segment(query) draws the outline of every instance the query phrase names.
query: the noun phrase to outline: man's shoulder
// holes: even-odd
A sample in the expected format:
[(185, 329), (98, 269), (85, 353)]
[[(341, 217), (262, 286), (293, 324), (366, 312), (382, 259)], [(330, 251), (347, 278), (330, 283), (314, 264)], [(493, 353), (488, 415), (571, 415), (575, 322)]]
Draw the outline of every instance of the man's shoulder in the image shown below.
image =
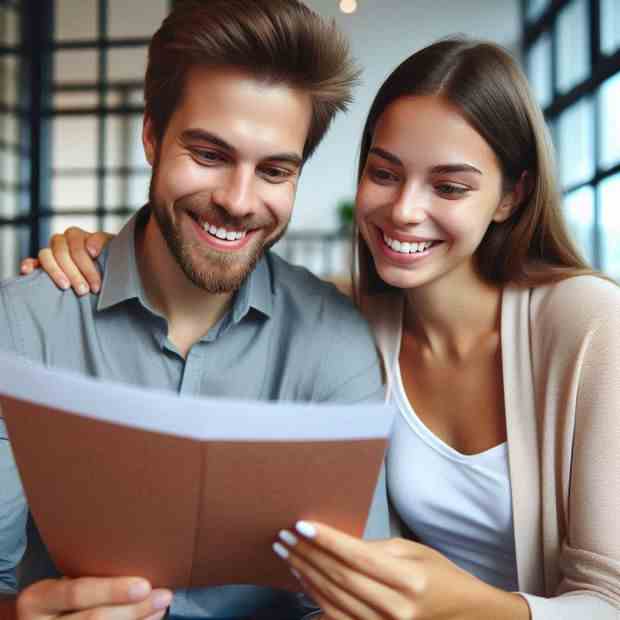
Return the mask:
[(317, 276), (306, 268), (302, 266), (292, 264), (274, 253), (270, 253), (269, 259), (272, 275), (275, 294), (286, 295), (291, 303), (304, 306), (308, 304), (327, 304), (343, 311), (358, 314), (357, 309), (350, 298), (339, 290), (333, 283)]
[(45, 272), (36, 269), (32, 274), (8, 279), (0, 282), (0, 294), (5, 304), (15, 307), (20, 306), (30, 306), (35, 313), (45, 314), (62, 299), (79, 299), (70, 291), (64, 291), (59, 289)]
[(64, 323), (76, 319), (94, 303), (86, 298), (77, 297), (71, 290), (65, 291), (59, 290), (44, 272), (37, 270), (32, 274), (9, 279), (0, 283), (0, 347), (7, 348), (11, 346), (11, 342), (19, 352), (29, 355), (35, 355), (35, 351), (40, 353), (42, 341), (51, 334), (60, 337), (64, 331)]

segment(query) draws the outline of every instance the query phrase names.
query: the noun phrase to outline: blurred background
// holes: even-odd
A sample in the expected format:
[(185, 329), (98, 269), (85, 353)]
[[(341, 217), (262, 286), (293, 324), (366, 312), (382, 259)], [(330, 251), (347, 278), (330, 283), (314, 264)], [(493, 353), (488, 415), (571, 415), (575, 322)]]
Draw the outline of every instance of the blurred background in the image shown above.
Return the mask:
[[(354, 195), (359, 138), (372, 97), (387, 74), (407, 55), (441, 37), (458, 33), (493, 40), (509, 48), (521, 60), (544, 110), (556, 145), (565, 212), (575, 239), (592, 265), (620, 279), (620, 0), (307, 0), (307, 4), (323, 15), (334, 19), (350, 39), (354, 54), (364, 69), (363, 80), (350, 113), (339, 116), (322, 145), (304, 170), (290, 231), (276, 247), (277, 252), (323, 276), (336, 277), (348, 273), (350, 205)], [(142, 151), (140, 136), (143, 107), (142, 84), (148, 41), (172, 5), (174, 0), (0, 0), (0, 279), (16, 275), (20, 258), (35, 254), (52, 233), (73, 225), (116, 232), (133, 211), (146, 201), (150, 172)]]

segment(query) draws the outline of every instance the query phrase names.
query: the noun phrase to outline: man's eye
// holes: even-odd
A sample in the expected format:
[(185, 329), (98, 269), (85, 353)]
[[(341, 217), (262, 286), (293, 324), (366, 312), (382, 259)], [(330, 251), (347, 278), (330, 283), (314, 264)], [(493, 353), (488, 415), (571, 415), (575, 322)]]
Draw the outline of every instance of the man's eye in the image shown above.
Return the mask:
[(200, 159), (207, 162), (217, 162), (222, 160), (223, 158), (218, 152), (209, 150), (197, 149), (193, 153)]
[(292, 173), (289, 170), (276, 167), (266, 167), (261, 169), (261, 173), (270, 181), (282, 181), (290, 177)]

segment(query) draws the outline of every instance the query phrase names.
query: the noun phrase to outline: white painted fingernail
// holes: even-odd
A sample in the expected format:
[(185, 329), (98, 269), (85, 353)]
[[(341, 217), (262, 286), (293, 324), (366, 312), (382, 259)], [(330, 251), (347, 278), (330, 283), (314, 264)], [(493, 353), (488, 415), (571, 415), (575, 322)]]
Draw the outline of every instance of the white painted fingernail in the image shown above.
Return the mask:
[(298, 543), (298, 539), (294, 534), (287, 530), (283, 530), (279, 532), (279, 538), (291, 547), (296, 545)]
[(78, 285), (78, 294), (83, 295), (84, 295), (89, 292), (89, 287), (85, 284), (82, 284)]
[(287, 559), (289, 556), (289, 551), (281, 544), (277, 542), (272, 545), (273, 550), (276, 554), (283, 559)]
[(295, 526), (295, 529), (301, 534), (306, 537), (311, 539), (315, 537), (317, 532), (315, 527), (309, 523), (305, 521), (298, 521)]
[(294, 568), (290, 568), (291, 572), (299, 581), (302, 578), (300, 573)]

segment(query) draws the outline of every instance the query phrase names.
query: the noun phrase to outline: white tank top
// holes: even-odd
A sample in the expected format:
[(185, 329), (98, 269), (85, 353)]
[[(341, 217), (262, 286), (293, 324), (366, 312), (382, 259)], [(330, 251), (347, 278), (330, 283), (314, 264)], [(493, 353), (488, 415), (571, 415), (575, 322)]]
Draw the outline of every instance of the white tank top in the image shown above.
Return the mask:
[(465, 455), (452, 448), (430, 431), (414, 412), (405, 393), (398, 363), (393, 366), (391, 400), (399, 410), (387, 455), (387, 476), (390, 499), (403, 522), (421, 542), (439, 551), (458, 566), (491, 585), (509, 591), (518, 590), (507, 444), (503, 443), (476, 455)]

